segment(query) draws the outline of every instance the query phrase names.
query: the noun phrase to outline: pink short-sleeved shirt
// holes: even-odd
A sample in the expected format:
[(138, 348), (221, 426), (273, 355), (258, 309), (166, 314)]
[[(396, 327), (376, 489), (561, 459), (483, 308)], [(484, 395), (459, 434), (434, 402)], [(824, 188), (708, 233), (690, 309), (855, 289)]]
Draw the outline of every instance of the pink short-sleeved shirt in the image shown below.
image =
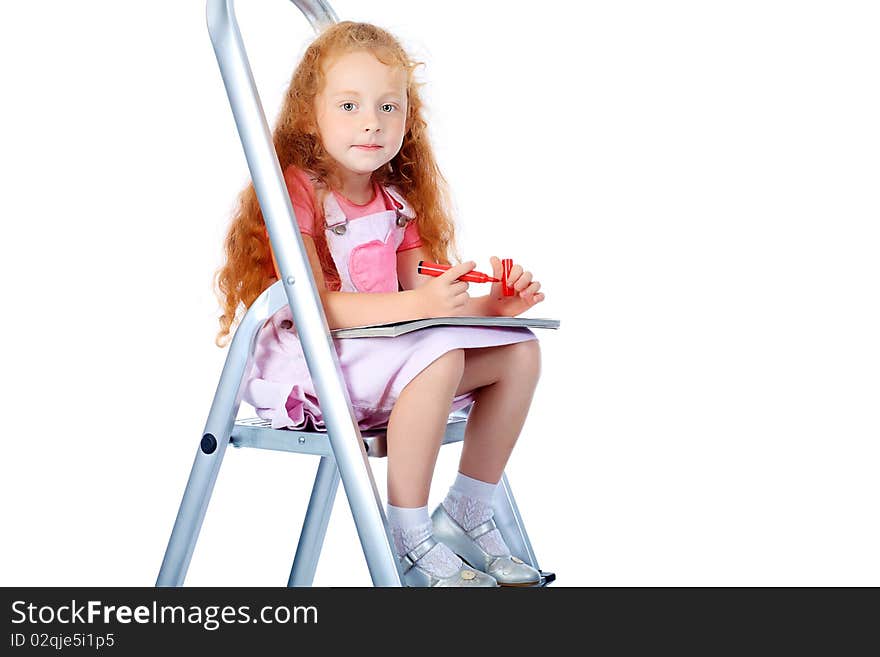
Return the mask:
[[(284, 173), (285, 180), (299, 227), (302, 234), (314, 236), (315, 212), (315, 198), (312, 184), (305, 172), (294, 166), (289, 166)], [(348, 219), (353, 219), (391, 209), (386, 201), (385, 195), (380, 192), (378, 184), (373, 182), (373, 199), (365, 205), (354, 204), (339, 193), (333, 192), (341, 208)], [(403, 240), (397, 250), (397, 252), (423, 246), (416, 226), (417, 221), (412, 221), (407, 224)]]

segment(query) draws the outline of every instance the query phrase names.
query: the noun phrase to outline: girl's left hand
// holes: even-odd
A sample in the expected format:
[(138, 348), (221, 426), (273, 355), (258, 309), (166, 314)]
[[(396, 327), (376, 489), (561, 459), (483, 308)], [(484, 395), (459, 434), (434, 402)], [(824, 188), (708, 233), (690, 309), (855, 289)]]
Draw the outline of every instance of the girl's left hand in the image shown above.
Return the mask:
[[(489, 295), (487, 313), (491, 316), (498, 316), (515, 317), (545, 299), (545, 294), (538, 292), (541, 284), (533, 280), (531, 272), (526, 271), (518, 264), (514, 263), (508, 278), (508, 286), (513, 287), (516, 293), (514, 296), (504, 297), (501, 282), (492, 283)], [(490, 259), (493, 271), (492, 277), (502, 279), (503, 272), (501, 260), (493, 255)]]

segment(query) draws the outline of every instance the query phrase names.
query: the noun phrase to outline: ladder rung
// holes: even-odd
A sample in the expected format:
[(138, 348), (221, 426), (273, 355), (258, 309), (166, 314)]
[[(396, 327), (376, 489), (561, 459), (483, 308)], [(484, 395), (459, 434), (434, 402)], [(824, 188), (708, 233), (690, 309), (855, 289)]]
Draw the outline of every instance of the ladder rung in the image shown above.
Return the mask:
[[(248, 447), (323, 456), (332, 456), (329, 439), (326, 432), (299, 431), (288, 429), (272, 429), (270, 421), (256, 417), (236, 420), (230, 439), (234, 447)], [(367, 455), (371, 457), (383, 457), (387, 456), (386, 441), (386, 429), (379, 429), (361, 431)], [(467, 416), (452, 414), (444, 436), (443, 445), (463, 440)]]

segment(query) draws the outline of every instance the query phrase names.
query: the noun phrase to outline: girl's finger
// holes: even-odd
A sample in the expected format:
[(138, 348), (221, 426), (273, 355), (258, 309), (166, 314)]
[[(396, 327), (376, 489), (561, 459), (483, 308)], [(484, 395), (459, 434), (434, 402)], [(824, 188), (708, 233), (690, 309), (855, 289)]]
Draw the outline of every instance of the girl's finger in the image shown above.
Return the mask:
[(508, 286), (512, 286), (519, 278), (523, 274), (523, 269), (520, 265), (514, 264), (507, 278)]
[(526, 271), (522, 275), (516, 282), (514, 286), (514, 289), (519, 292), (523, 291), (528, 287), (531, 282), (532, 276), (531, 272)]
[(534, 280), (528, 287), (520, 293), (523, 298), (527, 298), (536, 293), (540, 287), (540, 283)]
[(499, 281), (491, 283), (489, 294), (494, 297), (501, 296), (502, 292), (502, 285), (501, 280), (503, 275), (502, 262), (495, 256), (491, 256), (490, 261), (493, 273), (492, 274), (493, 277), (499, 279)]

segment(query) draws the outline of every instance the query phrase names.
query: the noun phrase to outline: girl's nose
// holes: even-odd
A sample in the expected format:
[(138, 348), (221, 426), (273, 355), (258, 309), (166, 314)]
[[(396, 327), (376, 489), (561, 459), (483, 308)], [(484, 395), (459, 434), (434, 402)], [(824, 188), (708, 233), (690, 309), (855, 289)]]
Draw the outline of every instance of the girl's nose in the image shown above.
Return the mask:
[(380, 124), (379, 119), (375, 111), (370, 112), (365, 112), (363, 115), (363, 126), (366, 131), (374, 130), (378, 131), (380, 128)]

